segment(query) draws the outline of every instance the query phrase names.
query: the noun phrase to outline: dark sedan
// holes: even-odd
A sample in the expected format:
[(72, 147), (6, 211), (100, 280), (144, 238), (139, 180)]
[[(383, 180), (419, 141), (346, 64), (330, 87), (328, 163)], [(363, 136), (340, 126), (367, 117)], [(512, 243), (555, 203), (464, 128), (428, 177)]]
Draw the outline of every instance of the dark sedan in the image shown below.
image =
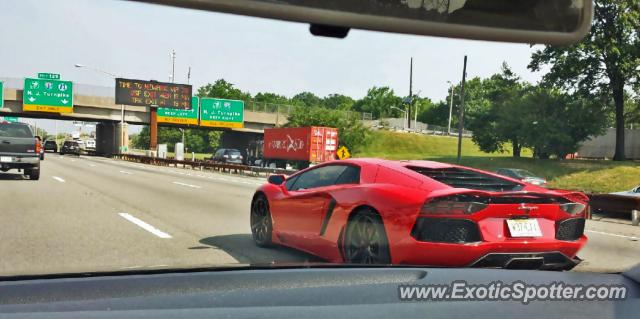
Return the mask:
[(44, 150), (45, 152), (50, 151), (54, 152), (54, 153), (58, 151), (58, 146), (55, 140), (46, 140), (44, 144)]
[(71, 154), (73, 154), (79, 156), (80, 154), (80, 148), (79, 144), (75, 141), (65, 141), (62, 146), (60, 150), (60, 155)]

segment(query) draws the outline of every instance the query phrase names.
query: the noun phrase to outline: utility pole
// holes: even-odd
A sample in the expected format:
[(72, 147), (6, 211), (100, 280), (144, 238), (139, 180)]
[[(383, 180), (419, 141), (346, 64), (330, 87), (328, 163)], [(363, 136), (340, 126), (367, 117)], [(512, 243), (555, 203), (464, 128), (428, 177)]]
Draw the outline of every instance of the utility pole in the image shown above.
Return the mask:
[(410, 65), (410, 74), (409, 93), (409, 103), (407, 115), (408, 126), (407, 126), (410, 130), (411, 126), (411, 108), (413, 104), (412, 84), (412, 77), (413, 63), (413, 59), (411, 56)]
[(190, 84), (191, 71), (191, 67), (189, 65), (188, 69), (187, 82), (187, 84)]
[(449, 84), (451, 85), (450, 90), (450, 106), (449, 110), (448, 129), (448, 136), (452, 135), (451, 134), (451, 130), (452, 112), (453, 99), (454, 91), (454, 84), (448, 81)]
[(460, 164), (461, 160), (462, 135), (464, 124), (464, 111), (465, 91), (466, 73), (467, 61), (467, 57), (465, 54), (464, 60), (462, 80), (461, 89), (461, 102), (458, 114), (459, 114), (458, 133), (458, 140), (457, 159), (457, 163)]

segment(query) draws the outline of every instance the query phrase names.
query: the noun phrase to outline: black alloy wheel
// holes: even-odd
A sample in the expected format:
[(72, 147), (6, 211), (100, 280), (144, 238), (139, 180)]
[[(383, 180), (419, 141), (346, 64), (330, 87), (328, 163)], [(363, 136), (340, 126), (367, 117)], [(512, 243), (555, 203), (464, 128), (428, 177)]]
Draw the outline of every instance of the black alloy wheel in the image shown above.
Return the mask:
[(259, 194), (254, 199), (251, 206), (250, 220), (252, 236), (256, 244), (261, 247), (265, 247), (271, 245), (272, 227), (272, 222), (267, 198), (263, 195)]
[(390, 264), (391, 260), (387, 236), (381, 218), (377, 213), (370, 209), (365, 209), (356, 213), (350, 219), (347, 225), (346, 233), (344, 243), (345, 259), (347, 263), (368, 264)]

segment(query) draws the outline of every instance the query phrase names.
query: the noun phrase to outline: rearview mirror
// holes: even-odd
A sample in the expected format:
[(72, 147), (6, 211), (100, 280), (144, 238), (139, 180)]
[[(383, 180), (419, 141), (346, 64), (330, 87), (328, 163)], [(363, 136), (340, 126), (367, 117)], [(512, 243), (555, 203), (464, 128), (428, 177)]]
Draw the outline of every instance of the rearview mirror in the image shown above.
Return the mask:
[(276, 174), (274, 175), (270, 175), (268, 178), (268, 182), (271, 184), (277, 185), (281, 185), (286, 179), (285, 175), (280, 174)]
[(577, 42), (585, 36), (590, 29), (593, 13), (593, 0), (277, 0), (136, 0), (168, 5), (301, 22), (312, 24), (311, 31), (315, 34), (342, 37), (346, 36), (349, 28), (363, 29), (402, 33), (486, 40), (532, 43), (567, 44)]

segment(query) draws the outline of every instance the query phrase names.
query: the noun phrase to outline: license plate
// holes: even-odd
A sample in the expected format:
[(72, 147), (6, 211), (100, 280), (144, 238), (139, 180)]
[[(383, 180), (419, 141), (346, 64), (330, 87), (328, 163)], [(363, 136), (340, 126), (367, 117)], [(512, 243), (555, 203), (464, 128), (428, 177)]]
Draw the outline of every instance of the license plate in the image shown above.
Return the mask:
[(0, 162), (6, 163), (11, 162), (12, 162), (12, 157), (9, 157), (4, 156), (0, 157)]
[(542, 233), (540, 228), (537, 219), (508, 219), (507, 222), (511, 237), (541, 237)]

